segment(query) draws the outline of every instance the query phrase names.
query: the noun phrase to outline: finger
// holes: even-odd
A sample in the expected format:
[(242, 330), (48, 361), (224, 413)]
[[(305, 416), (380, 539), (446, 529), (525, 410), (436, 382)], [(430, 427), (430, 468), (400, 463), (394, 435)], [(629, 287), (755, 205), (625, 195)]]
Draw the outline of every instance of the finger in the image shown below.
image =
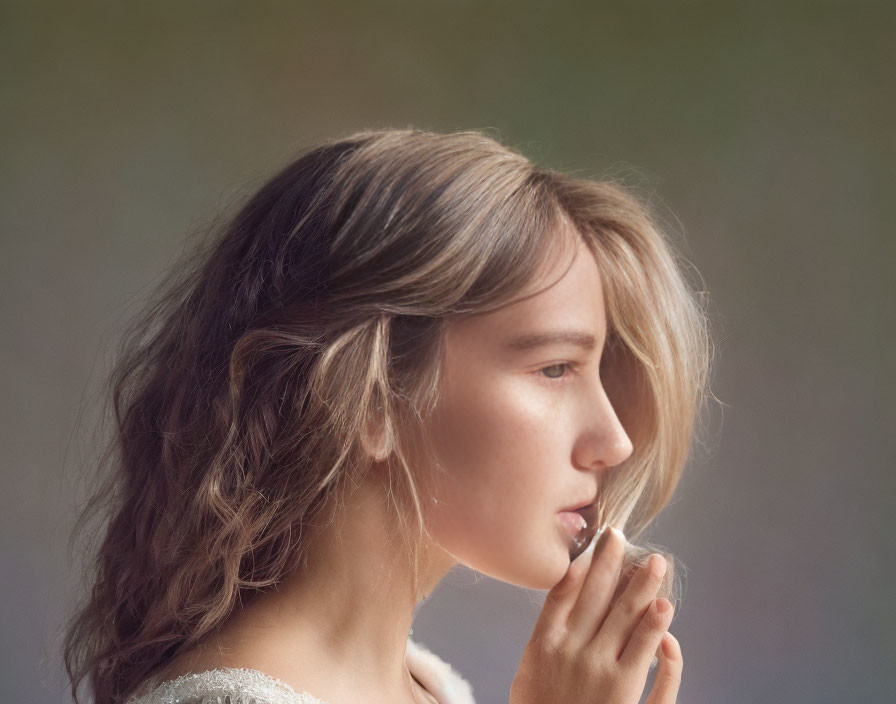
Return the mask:
[(658, 666), (657, 671), (651, 691), (644, 704), (674, 704), (680, 687), (683, 664), (680, 646), (677, 640), (670, 633), (666, 632), (661, 640)]
[(619, 658), (634, 631), (645, 614), (649, 605), (655, 598), (666, 570), (666, 561), (660, 554), (652, 554), (644, 566), (636, 571), (625, 590), (610, 610), (594, 640), (594, 646), (601, 650), (609, 649)]
[(626, 645), (619, 662), (621, 666), (644, 672), (645, 677), (663, 637), (672, 621), (673, 611), (672, 605), (666, 598), (658, 598), (652, 602)]
[(563, 578), (552, 588), (548, 591), (541, 611), (534, 627), (533, 634), (546, 634), (550, 632), (560, 633), (565, 632), (570, 612), (573, 607), (580, 592), (583, 580), (589, 568), (598, 539), (594, 539), (585, 551), (572, 561)]
[(625, 539), (621, 532), (613, 528), (602, 530), (599, 540), (594, 549), (594, 555), (576, 600), (570, 612), (567, 623), (567, 630), (571, 639), (581, 643), (589, 642), (599, 630), (610, 607), (622, 566), (625, 550)]

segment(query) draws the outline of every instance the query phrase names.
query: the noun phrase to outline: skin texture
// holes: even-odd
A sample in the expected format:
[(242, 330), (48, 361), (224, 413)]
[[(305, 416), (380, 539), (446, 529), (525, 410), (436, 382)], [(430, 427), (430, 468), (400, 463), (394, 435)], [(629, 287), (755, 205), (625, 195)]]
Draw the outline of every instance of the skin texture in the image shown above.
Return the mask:
[(655, 598), (667, 565), (660, 555), (651, 555), (645, 566), (634, 572), (617, 601), (613, 599), (623, 562), (625, 538), (613, 528), (602, 532), (599, 540), (573, 562), (563, 579), (550, 590), (511, 687), (510, 704), (542, 704), (549, 701), (563, 701), (572, 704), (598, 702), (602, 704), (638, 704), (643, 692), (651, 660), (655, 653), (659, 660), (656, 676), (645, 704), (674, 704), (681, 680), (682, 658), (678, 641), (666, 631), (673, 616), (672, 604), (664, 598)]
[[(444, 387), (429, 430), (442, 470), (421, 466), (416, 468), (431, 480), (432, 495), (426, 498), (424, 513), (433, 542), (427, 546), (421, 593), (413, 593), (411, 577), (404, 565), (404, 544), (396, 536), (397, 523), (384, 498), (389, 483), (384, 463), (375, 462), (359, 488), (328, 507), (324, 520), (309, 529), (312, 538), (306, 568), (274, 589), (262, 593), (229, 620), (215, 637), (173, 661), (167, 676), (216, 667), (247, 667), (261, 670), (333, 704), (361, 701), (396, 704), (433, 701), (409, 674), (403, 658), (415, 608), (457, 562), (485, 574), (526, 588), (547, 589), (570, 582), (570, 536), (556, 516), (562, 508), (594, 499), (599, 474), (628, 458), (633, 448), (600, 380), (600, 361), (607, 325), (597, 262), (574, 231), (559, 234), (558, 246), (571, 247), (555, 266), (548, 266), (515, 301), (495, 311), (450, 320), (446, 331)], [(521, 335), (572, 329), (595, 338), (591, 350), (566, 342), (520, 351), (507, 348), (508, 341)], [(528, 688), (522, 678), (514, 687), (518, 701), (536, 704), (558, 700)], [(544, 665), (538, 650), (529, 648), (528, 673)], [(561, 661), (548, 663), (559, 675), (568, 672)], [(589, 702), (602, 701), (593, 689)], [(658, 644), (649, 645), (648, 663)]]
[[(446, 334), (445, 377), (431, 435), (446, 473), (436, 473), (435, 498), (428, 515), (428, 525), (441, 546), (459, 562), (500, 580), (534, 589), (549, 589), (559, 581), (569, 566), (570, 537), (558, 521), (558, 510), (588, 502), (596, 495), (598, 475), (628, 458), (632, 451), (631, 442), (611, 404), (600, 377), (601, 353), (607, 331), (601, 280), (597, 263), (580, 237), (571, 238), (576, 258), (563, 257), (536, 287), (550, 286), (536, 295), (485, 314), (450, 320)], [(532, 349), (514, 350), (507, 344), (519, 335), (573, 330), (594, 337), (593, 350), (568, 342), (556, 342)]]

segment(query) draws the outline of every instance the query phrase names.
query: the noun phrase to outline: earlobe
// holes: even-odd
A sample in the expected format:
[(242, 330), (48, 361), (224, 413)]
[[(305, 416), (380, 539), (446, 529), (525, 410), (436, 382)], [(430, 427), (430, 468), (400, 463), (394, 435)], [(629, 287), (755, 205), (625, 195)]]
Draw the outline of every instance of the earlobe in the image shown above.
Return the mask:
[(382, 409), (378, 407), (375, 417), (367, 420), (361, 433), (361, 441), (365, 452), (374, 462), (381, 462), (388, 458), (392, 451), (392, 439), (389, 425), (382, 413)]

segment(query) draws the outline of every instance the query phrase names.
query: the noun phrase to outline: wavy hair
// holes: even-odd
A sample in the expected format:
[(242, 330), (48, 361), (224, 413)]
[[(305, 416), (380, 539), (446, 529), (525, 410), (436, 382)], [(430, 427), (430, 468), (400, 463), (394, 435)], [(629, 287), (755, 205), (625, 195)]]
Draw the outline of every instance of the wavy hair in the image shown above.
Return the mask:
[(68, 625), (63, 653), (75, 701), (85, 680), (96, 704), (120, 704), (171, 657), (199, 643), (253, 595), (280, 582), (301, 564), (312, 524), (329, 497), (362, 476), (372, 462), (365, 441), (375, 427), (383, 434), (394, 509), (405, 528), (415, 576), (425, 533), (422, 511), (426, 488), (415, 474), (409, 448), (426, 445), (425, 423), (438, 398), (443, 326), (450, 317), (490, 310), (513, 300), (545, 262), (561, 255), (556, 233), (563, 219), (570, 220), (596, 256), (604, 279), (609, 342), (603, 362), (617, 381), (608, 392), (634, 445), (633, 455), (602, 478), (600, 519), (637, 536), (671, 498), (686, 460), (708, 380), (710, 344), (701, 298), (688, 285), (681, 262), (639, 198), (615, 182), (577, 178), (539, 166), (480, 131), (436, 133), (413, 129), (365, 130), (309, 150), (263, 184), (221, 229), (172, 270), (125, 333), (104, 393), (113, 431), (97, 464), (102, 481), (79, 517), (103, 516), (99, 546), (87, 572), (91, 588)]

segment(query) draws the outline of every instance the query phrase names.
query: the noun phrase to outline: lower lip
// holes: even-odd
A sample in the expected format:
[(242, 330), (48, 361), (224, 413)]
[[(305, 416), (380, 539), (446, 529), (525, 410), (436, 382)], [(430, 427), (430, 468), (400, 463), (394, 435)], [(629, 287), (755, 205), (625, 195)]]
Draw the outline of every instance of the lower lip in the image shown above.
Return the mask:
[(557, 514), (559, 519), (565, 530), (569, 532), (570, 537), (575, 538), (586, 524), (585, 518), (576, 512), (562, 511)]

